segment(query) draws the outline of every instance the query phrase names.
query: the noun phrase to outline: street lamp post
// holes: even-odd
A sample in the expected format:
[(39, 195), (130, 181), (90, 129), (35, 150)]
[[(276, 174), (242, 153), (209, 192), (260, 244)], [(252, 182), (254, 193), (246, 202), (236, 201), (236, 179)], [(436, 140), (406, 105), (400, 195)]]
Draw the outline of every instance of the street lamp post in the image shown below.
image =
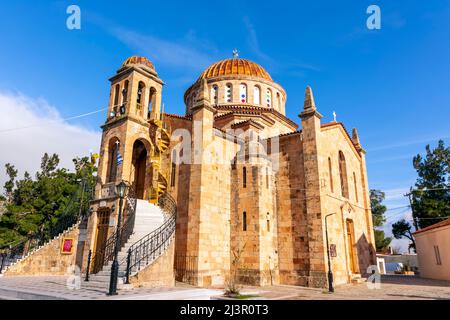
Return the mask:
[(329, 245), (328, 232), (327, 218), (330, 216), (334, 215), (336, 213), (332, 213), (325, 216), (325, 222), (326, 242), (327, 249), (328, 269), (328, 282), (329, 292), (332, 293), (334, 292), (333, 281), (333, 275), (331, 265), (330, 249)]
[(109, 291), (108, 295), (117, 295), (117, 291), (118, 273), (119, 269), (118, 256), (120, 242), (121, 232), (121, 223), (123, 207), (123, 200), (126, 194), (128, 186), (125, 182), (121, 181), (116, 187), (116, 191), (119, 196), (119, 207), (117, 227), (116, 234), (116, 238), (114, 250), (114, 256), (112, 265), (111, 269), (111, 273)]

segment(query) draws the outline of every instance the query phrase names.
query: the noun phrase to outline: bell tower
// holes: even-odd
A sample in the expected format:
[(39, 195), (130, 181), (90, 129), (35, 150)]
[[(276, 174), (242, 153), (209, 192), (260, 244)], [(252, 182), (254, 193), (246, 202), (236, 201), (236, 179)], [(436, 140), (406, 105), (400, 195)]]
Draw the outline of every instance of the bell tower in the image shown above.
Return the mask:
[(154, 150), (153, 144), (150, 138), (150, 129), (153, 123), (159, 120), (161, 115), (161, 102), (163, 82), (158, 76), (153, 64), (146, 57), (132, 56), (123, 63), (114, 76), (110, 78), (111, 86), (109, 103), (106, 122), (102, 127), (103, 131), (101, 144), (96, 193), (96, 198), (104, 198), (109, 189), (113, 190), (114, 185), (123, 180), (128, 181), (135, 191), (137, 198), (148, 199), (152, 183), (151, 170), (151, 156)]

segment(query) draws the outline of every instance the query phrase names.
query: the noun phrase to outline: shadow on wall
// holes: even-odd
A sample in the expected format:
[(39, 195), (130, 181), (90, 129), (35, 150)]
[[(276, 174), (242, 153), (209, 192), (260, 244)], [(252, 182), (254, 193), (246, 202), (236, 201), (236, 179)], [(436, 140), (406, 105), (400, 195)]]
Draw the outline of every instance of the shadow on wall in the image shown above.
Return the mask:
[(376, 249), (375, 249), (373, 245), (369, 243), (367, 239), (365, 234), (363, 232), (363, 234), (358, 240), (356, 244), (356, 247), (358, 259), (360, 274), (363, 275), (367, 275), (367, 268), (372, 265), (376, 265), (375, 256)]

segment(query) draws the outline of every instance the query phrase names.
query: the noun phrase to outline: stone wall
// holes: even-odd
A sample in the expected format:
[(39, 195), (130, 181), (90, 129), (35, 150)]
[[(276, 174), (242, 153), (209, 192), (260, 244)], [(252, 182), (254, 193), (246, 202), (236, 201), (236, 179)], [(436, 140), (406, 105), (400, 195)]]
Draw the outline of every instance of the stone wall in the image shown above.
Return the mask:
[[(78, 239), (79, 232), (78, 225), (73, 227), (27, 257), (12, 266), (5, 272), (5, 276), (25, 276), (60, 275), (68, 275), (74, 272), (70, 269), (75, 265), (76, 253), (76, 246)], [(61, 252), (62, 242), (64, 238), (73, 238), (73, 249), (71, 254), (62, 254)]]
[(135, 287), (147, 287), (170, 286), (175, 286), (174, 264), (175, 242), (173, 239), (167, 250), (158, 258), (153, 263), (149, 265), (138, 273), (130, 278), (130, 283)]

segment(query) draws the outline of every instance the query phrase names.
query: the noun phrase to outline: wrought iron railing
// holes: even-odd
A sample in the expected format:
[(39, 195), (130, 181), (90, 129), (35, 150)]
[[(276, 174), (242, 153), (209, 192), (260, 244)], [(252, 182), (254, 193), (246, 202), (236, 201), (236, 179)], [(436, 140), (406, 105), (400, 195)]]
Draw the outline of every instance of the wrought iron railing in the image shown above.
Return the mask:
[(99, 272), (107, 263), (113, 260), (115, 247), (117, 239), (117, 232), (119, 232), (119, 248), (123, 247), (133, 232), (135, 221), (135, 217), (137, 202), (134, 191), (129, 185), (128, 193), (125, 199), (125, 203), (122, 218), (124, 222), (119, 230), (117, 230), (110, 236), (108, 238), (102, 246), (97, 248), (95, 253), (89, 252), (85, 280), (89, 282), (89, 276), (90, 274)]
[(120, 263), (122, 264), (126, 264), (126, 283), (129, 283), (129, 277), (134, 273), (139, 271), (164, 253), (169, 246), (176, 229), (176, 202), (168, 193), (164, 193), (158, 200), (158, 204), (164, 213), (165, 217), (165, 222), (158, 228), (142, 238), (131, 246), (128, 251), (127, 258)]

